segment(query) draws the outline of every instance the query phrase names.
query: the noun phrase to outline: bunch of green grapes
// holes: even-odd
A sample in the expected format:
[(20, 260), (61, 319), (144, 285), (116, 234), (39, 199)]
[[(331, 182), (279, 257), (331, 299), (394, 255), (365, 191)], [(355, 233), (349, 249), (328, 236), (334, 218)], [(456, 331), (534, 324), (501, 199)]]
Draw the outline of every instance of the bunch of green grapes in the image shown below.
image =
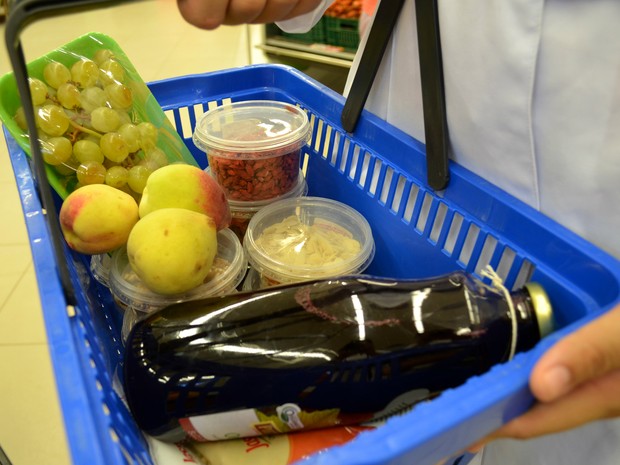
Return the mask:
[[(139, 121), (134, 117), (132, 89), (125, 83), (126, 72), (110, 50), (102, 49), (97, 51), (92, 59), (80, 58), (69, 67), (57, 61), (50, 61), (44, 68), (42, 78), (29, 77), (29, 83), (42, 152), (43, 160), (63, 176), (74, 176), (72, 183), (76, 188), (82, 185), (104, 183), (137, 196), (141, 194), (151, 172), (169, 163), (165, 154), (157, 146), (158, 129), (149, 121)], [(22, 129), (27, 130), (23, 111), (20, 107), (14, 117)]]

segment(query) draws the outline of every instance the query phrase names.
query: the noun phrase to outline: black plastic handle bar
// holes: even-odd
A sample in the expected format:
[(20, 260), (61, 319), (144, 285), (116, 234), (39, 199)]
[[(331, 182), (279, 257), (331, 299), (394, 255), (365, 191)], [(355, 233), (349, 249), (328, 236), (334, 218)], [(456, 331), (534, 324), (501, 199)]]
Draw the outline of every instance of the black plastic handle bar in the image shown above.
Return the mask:
[(341, 123), (344, 130), (350, 133), (354, 131), (370, 91), (390, 38), (405, 0), (384, 0), (379, 3), (369, 32), (365, 47), (361, 55), (357, 71), (355, 75), (341, 115)]
[[(447, 186), (449, 179), (448, 154), (448, 132), (446, 115), (442, 60), (437, 0), (416, 0), (416, 18), (421, 79), (427, 170), (427, 184), (435, 190), (442, 190)], [(344, 130), (350, 133), (354, 131), (370, 91), (394, 27), (401, 11), (404, 0), (384, 0), (379, 3), (354, 79), (340, 119)]]
[(416, 0), (416, 16), (423, 106), (427, 171), (427, 181), (430, 187), (436, 190), (443, 190), (449, 182), (448, 149), (448, 133), (445, 98), (442, 57), (440, 36), (438, 6), (437, 0)]

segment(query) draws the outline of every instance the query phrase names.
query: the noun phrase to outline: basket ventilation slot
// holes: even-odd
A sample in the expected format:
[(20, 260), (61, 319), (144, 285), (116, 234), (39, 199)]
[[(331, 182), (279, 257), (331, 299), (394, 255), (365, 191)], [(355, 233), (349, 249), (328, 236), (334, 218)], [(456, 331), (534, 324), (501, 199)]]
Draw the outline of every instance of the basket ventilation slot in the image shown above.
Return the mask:
[(400, 174), (397, 174), (397, 181), (395, 185), (395, 190), (394, 190), (390, 209), (395, 213), (400, 214), (401, 213), (400, 208), (404, 205), (403, 200), (404, 193), (407, 188), (408, 183), (407, 178)]
[(443, 202), (438, 202), (436, 213), (432, 228), (429, 235), (429, 239), (434, 243), (437, 244), (439, 240), (442, 231), (447, 223), (446, 221), (448, 213), (448, 207)]
[(381, 176), (383, 167), (383, 164), (380, 159), (375, 157), (374, 162), (370, 166), (370, 183), (368, 187), (368, 191), (371, 195), (376, 196), (378, 190), (380, 190), (383, 184), (383, 176)]
[(421, 233), (424, 233), (426, 225), (430, 215), (433, 202), (433, 197), (428, 193), (424, 193), (420, 207), (419, 212), (415, 226), (416, 230)]
[(362, 160), (359, 175), (358, 184), (360, 187), (364, 187), (367, 179), (368, 170), (373, 157), (369, 152), (366, 152)]

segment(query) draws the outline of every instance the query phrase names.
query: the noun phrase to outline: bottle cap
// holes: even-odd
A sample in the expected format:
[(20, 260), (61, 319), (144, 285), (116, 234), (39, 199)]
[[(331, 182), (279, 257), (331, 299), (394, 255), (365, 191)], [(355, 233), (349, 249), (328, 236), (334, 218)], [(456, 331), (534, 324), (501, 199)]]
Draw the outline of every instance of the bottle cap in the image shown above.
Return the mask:
[(554, 327), (553, 318), (553, 310), (547, 294), (541, 285), (533, 282), (529, 282), (524, 286), (530, 296), (536, 314), (541, 338), (551, 333)]

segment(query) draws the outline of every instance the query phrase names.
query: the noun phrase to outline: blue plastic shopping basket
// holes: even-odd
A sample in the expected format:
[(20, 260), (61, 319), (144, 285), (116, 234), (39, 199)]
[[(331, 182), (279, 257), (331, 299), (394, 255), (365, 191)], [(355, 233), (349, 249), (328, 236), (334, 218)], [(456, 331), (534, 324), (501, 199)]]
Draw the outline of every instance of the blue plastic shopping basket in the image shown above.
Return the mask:
[[(194, 147), (190, 137), (198, 116), (208, 108), (230, 101), (264, 99), (291, 102), (307, 111), (314, 131), (303, 160), (310, 195), (329, 197), (351, 205), (371, 222), (377, 253), (368, 273), (397, 277), (428, 277), (459, 269), (477, 273), (489, 263), (512, 289), (530, 279), (545, 286), (555, 310), (559, 330), (541, 342), (536, 348), (431, 401), (415, 407), (410, 413), (392, 419), (377, 430), (363, 433), (351, 442), (312, 457), (306, 463), (331, 465), (432, 464), (455, 453), (524, 410), (533, 402), (526, 382), (535, 360), (555, 341), (620, 301), (620, 263), (563, 227), (456, 164), (450, 164), (451, 182), (446, 190), (437, 193), (426, 187), (424, 145), (370, 114), (363, 113), (354, 136), (344, 132), (339, 124), (344, 98), (293, 68), (277, 65), (260, 65), (190, 76), (150, 83), (149, 87), (202, 167), (206, 166), (205, 155)], [(92, 278), (87, 258), (66, 249), (66, 256), (77, 293), (77, 305), (67, 308), (56, 269), (51, 242), (27, 156), (5, 130), (28, 230), (61, 405), (71, 454), (75, 464), (106, 465), (129, 463), (151, 464), (148, 448), (117, 391), (117, 372), (123, 349), (120, 339), (120, 315), (107, 289)]]
[[(327, 197), (349, 204), (363, 214), (371, 223), (377, 251), (368, 272), (376, 275), (419, 278), (433, 276), (459, 269), (478, 274), (487, 264), (492, 266), (512, 289), (530, 280), (539, 282), (549, 294), (559, 329), (533, 349), (433, 400), (416, 406), (410, 413), (393, 418), (377, 430), (363, 433), (353, 441), (309, 458), (306, 464), (325, 465), (433, 464), (454, 454), (530, 406), (533, 400), (527, 386), (528, 376), (537, 358), (555, 341), (620, 302), (620, 262), (484, 180), (456, 164), (450, 164), (450, 186), (436, 193), (426, 185), (425, 149), (422, 144), (370, 114), (363, 112), (353, 135), (345, 132), (340, 124), (344, 98), (293, 68), (275, 65), (259, 65), (150, 83), (149, 87), (199, 164), (206, 168), (206, 157), (190, 140), (198, 116), (207, 109), (225, 102), (261, 99), (291, 102), (307, 111), (312, 124), (312, 140), (304, 152), (303, 166), (311, 195)], [(44, 209), (46, 189), (39, 189), (31, 161), (5, 128), (4, 130), (27, 225), (52, 360), (72, 461), (76, 465), (152, 464), (147, 445), (122, 400), (117, 376), (123, 351), (120, 335), (121, 315), (108, 290), (92, 278), (88, 258), (64, 247), (58, 260)], [(7, 22), (7, 39), (35, 17), (61, 13), (63, 9), (117, 3), (113, 0), (17, 0)], [(66, 262), (76, 301), (68, 303), (58, 271)], [(361, 388), (353, 376), (350, 389)], [(57, 195), (51, 202), (61, 202)]]

